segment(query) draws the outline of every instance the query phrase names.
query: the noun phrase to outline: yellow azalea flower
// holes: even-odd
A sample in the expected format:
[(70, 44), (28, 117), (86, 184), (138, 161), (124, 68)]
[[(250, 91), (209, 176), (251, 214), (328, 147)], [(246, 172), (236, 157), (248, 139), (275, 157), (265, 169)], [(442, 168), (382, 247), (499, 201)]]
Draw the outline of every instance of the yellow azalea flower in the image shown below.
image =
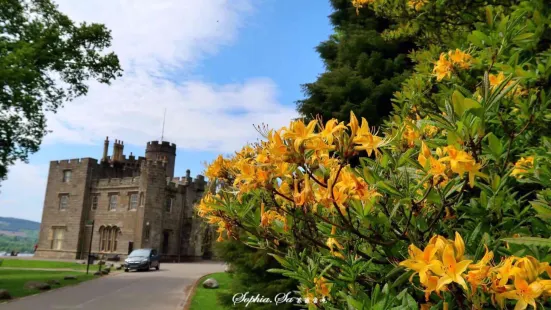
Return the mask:
[(515, 276), (514, 283), (514, 288), (516, 289), (501, 294), (501, 297), (507, 299), (517, 300), (514, 310), (521, 310), (526, 309), (529, 304), (536, 309), (536, 300), (543, 292), (544, 286), (537, 281), (535, 282), (529, 283), (520, 276)]
[(271, 130), (268, 134), (268, 138), (269, 152), (274, 156), (279, 156), (281, 157), (287, 154), (288, 150), (281, 137), (280, 132)]
[(438, 184), (442, 182), (442, 181), (447, 182), (448, 178), (445, 172), (446, 168), (447, 168), (445, 164), (442, 164), (442, 162), (430, 156), (429, 160), (430, 164), (430, 168), (428, 172), (429, 174), (433, 175), (433, 182), (434, 184)]
[(415, 129), (408, 125), (405, 130), (402, 136), (402, 138), (406, 140), (408, 144), (409, 147), (413, 147), (415, 144), (415, 142), (419, 140), (420, 135)]
[(537, 259), (532, 256), (525, 256), (527, 257), (519, 258), (515, 264), (515, 267), (518, 267), (519, 269), (518, 275), (529, 282), (536, 281), (539, 275), (546, 271), (549, 275), (551, 271), (548, 263), (539, 262)]
[(207, 168), (205, 172), (205, 176), (210, 179), (215, 179), (221, 177), (223, 171), (226, 167), (226, 160), (221, 156), (223, 155), (219, 155), (214, 162), (211, 163)]
[(358, 151), (366, 151), (369, 157), (374, 151), (376, 156), (381, 152), (377, 149), (385, 145), (385, 141), (380, 137), (377, 136), (370, 131), (368, 123), (363, 117), (362, 119), (362, 123), (361, 127), (355, 127), (356, 129), (352, 131), (355, 132), (355, 135), (352, 135), (353, 139), (353, 142), (357, 145), (354, 149)]
[(409, 0), (408, 2), (408, 6), (413, 9), (417, 11), (419, 11), (424, 5), (428, 3), (428, 0)]
[(475, 177), (478, 176), (485, 178), (487, 178), (487, 175), (479, 171), (482, 167), (483, 166), (473, 160), (471, 161), (465, 162), (463, 166), (466, 172), (468, 172), (469, 178), (469, 184), (472, 189), (474, 186)]
[(316, 294), (318, 297), (322, 296), (324, 297), (329, 296), (330, 292), (331, 285), (327, 283), (327, 281), (324, 277), (316, 278), (318, 277), (314, 278), (315, 290)]
[(334, 135), (340, 131), (341, 131), (347, 128), (346, 127), (343, 122), (339, 123), (336, 119), (330, 119), (325, 125), (320, 133), (320, 137), (326, 140), (329, 145), (333, 144), (334, 139)]
[(495, 267), (495, 272), (497, 273), (496, 277), (500, 281), (496, 284), (501, 287), (505, 286), (511, 277), (516, 276), (521, 270), (517, 267), (513, 265), (513, 263), (515, 259), (514, 257), (508, 257), (510, 258), (506, 258), (504, 262), (502, 262), (499, 266)]
[(300, 152), (300, 148), (304, 142), (317, 136), (314, 132), (318, 121), (314, 120), (310, 121), (306, 126), (302, 120), (298, 120), (292, 122), (289, 129), (286, 130), (283, 134), (283, 139), (289, 139), (294, 140), (293, 145), (296, 152)]
[(307, 175), (304, 175), (304, 185), (303, 189), (299, 193), (298, 188), (298, 179), (295, 179), (294, 186), (294, 192), (293, 197), (296, 205), (301, 206), (312, 201), (314, 197), (311, 186), (310, 181), (309, 175), (305, 174)]
[(440, 81), (445, 78), (445, 77), (450, 78), (453, 70), (453, 64), (447, 58), (445, 53), (441, 53), (439, 60), (435, 62), (435, 66), (433, 70), (434, 74), (437, 78), (437, 81)]
[(352, 138), (356, 136), (356, 133), (359, 127), (359, 123), (353, 111), (350, 111), (350, 121), (348, 125), (346, 126), (349, 126), (351, 130), (351, 136)]
[(422, 140), (421, 149), (421, 151), (418, 156), (418, 161), (421, 165), (421, 166), (425, 167), (427, 163), (427, 160), (432, 157), (431, 151), (430, 150)]
[(493, 88), (499, 85), (505, 80), (505, 76), (503, 72), (499, 72), (499, 74), (498, 75), (490, 74), (489, 77), (489, 81), (491, 88)]
[(489, 251), (488, 247), (485, 245), (484, 244), (485, 250), (485, 254), (483, 257), (478, 263), (470, 265), (469, 268), (470, 269), (477, 270), (487, 266), (489, 262), (493, 259), (494, 255), (492, 251)]
[(532, 168), (534, 164), (534, 156), (530, 156), (525, 158), (523, 157), (515, 163), (514, 167), (511, 173), (511, 176), (516, 177), (514, 178), (520, 179), (524, 176), (522, 175), (525, 174), (529, 171), (527, 170)]
[(343, 188), (334, 188), (333, 191), (334, 201), (340, 209), (341, 213), (346, 214), (346, 208), (344, 204), (344, 203), (348, 201), (349, 197), (345, 192)]
[(450, 166), (452, 171), (462, 176), (465, 172), (465, 163), (469, 163), (473, 161), (472, 156), (465, 152), (461, 150), (457, 150), (454, 146), (448, 146), (443, 149), (449, 156), (439, 159), (444, 162), (449, 160)]
[[(327, 240), (326, 244), (329, 248), (331, 253), (333, 254), (335, 251), (335, 247), (340, 250), (344, 249), (344, 248), (334, 237), (329, 237)], [(336, 228), (333, 224), (331, 232), (331, 234), (333, 236), (337, 235), (336, 234)]]
[(454, 249), (455, 247), (455, 257), (458, 261), (462, 260), (465, 250), (465, 246), (464, 241), (461, 236), (458, 232), (455, 232)]
[(439, 294), (440, 296), (440, 290), (437, 289), (438, 282), (439, 278), (436, 276), (429, 276), (426, 281), (422, 283), (425, 287), (425, 301), (429, 302), (430, 297), (431, 292), (436, 292), (438, 296)]
[(450, 59), (452, 63), (462, 69), (469, 69), (472, 57), (472, 56), (458, 49), (454, 50), (456, 51), (451, 51), (448, 53)]
[(426, 284), (429, 276), (428, 272), (432, 266), (433, 263), (438, 263), (438, 261), (434, 259), (437, 250), (434, 245), (430, 244), (422, 251), (413, 244), (408, 247), (408, 251), (410, 258), (405, 260), (399, 263), (400, 266), (403, 266), (414, 271), (419, 274), (420, 280), (421, 283)]
[(442, 255), (443, 252), (446, 246), (451, 243), (450, 241), (439, 235), (435, 235), (429, 240), (429, 244), (433, 244), (435, 246), (437, 253), (437, 255)]
[(441, 276), (438, 282), (436, 289), (441, 290), (445, 286), (453, 282), (459, 284), (465, 290), (467, 290), (467, 286), (464, 277), (463, 279), (463, 274), (466, 270), (468, 266), (472, 261), (470, 260), (463, 260), (458, 262), (455, 257), (454, 248), (452, 245), (447, 245), (444, 250), (442, 256), (442, 261), (441, 265), (436, 268), (436, 266), (432, 266), (431, 270), (437, 275)]
[(471, 288), (471, 293), (475, 295), (477, 288), (481, 287), (487, 284), (489, 272), (490, 272), (490, 266), (484, 266), (480, 268), (475, 270), (468, 271), (468, 273), (465, 278), (468, 283), (470, 284)]

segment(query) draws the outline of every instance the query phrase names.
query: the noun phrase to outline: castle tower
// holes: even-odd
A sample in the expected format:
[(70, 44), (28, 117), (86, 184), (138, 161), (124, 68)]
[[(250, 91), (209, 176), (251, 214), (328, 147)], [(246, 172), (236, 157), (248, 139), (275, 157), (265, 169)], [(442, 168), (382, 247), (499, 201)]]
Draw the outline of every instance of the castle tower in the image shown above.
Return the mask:
[(166, 161), (166, 176), (172, 179), (174, 176), (175, 163), (176, 151), (176, 144), (165, 141), (160, 142), (158, 141), (152, 141), (147, 143), (145, 154), (146, 160)]

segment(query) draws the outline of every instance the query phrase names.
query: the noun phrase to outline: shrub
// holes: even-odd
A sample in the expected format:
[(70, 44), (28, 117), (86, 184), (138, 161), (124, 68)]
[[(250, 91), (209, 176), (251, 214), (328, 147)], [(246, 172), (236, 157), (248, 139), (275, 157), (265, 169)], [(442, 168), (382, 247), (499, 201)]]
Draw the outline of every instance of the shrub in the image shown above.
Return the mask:
[[(276, 130), (259, 128), (265, 139), (255, 145), (248, 145), (231, 157), (219, 157), (207, 168), (207, 176), (219, 183), (218, 191), (203, 198), (198, 213), (218, 226), (219, 239), (236, 238), (251, 246), (267, 250), (283, 267), (270, 270), (299, 281), (300, 294), (311, 302), (315, 298), (328, 298), (328, 304), (309, 304), (310, 308), (436, 309), (441, 308), (476, 309), (513, 306), (524, 310), (528, 305), (549, 307), (550, 286), (551, 153), (549, 100), (551, 63), (549, 6), (541, 0), (477, 2), (469, 12), (454, 12), (459, 1), (410, 1), (354, 0), (355, 6), (373, 5), (375, 12), (397, 18), (403, 11), (414, 17), (388, 35), (416, 35), (425, 48), (412, 52), (410, 56), (416, 63), (415, 72), (395, 95), (393, 117), (379, 129), (371, 128), (365, 119), (358, 119), (352, 112), (348, 123), (332, 120), (292, 121), (289, 126)], [(432, 18), (440, 12), (449, 19), (437, 24)], [(450, 33), (449, 23), (458, 23), (458, 33)], [(359, 162), (351, 166), (351, 160), (360, 156)], [(247, 236), (238, 235), (243, 229)]]

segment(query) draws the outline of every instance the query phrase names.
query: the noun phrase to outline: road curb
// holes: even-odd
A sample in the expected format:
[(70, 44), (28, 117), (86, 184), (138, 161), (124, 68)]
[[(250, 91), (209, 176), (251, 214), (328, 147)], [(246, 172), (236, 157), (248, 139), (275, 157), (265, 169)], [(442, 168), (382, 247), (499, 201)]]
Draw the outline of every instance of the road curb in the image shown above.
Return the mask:
[(0, 301), (0, 305), (7, 304), (28, 298), (49, 293), (51, 292), (60, 291), (86, 283), (99, 279), (105, 278), (110, 276), (114, 276), (124, 273), (122, 272), (115, 272), (113, 273), (109, 273), (108, 275), (96, 276), (93, 278), (89, 280), (73, 284), (69, 284), (62, 287), (57, 288), (53, 288), (49, 290), (44, 291), (34, 294), (21, 297), (14, 298), (7, 300)]
[[(192, 298), (194, 294), (201, 279), (202, 279), (213, 274), (220, 273), (218, 272), (213, 272), (215, 273), (210, 273), (199, 277), (192, 285), (187, 286), (184, 290), (184, 296), (186, 296), (178, 308), (181, 310), (181, 309), (185, 310), (189, 310), (191, 306), (191, 304)], [(184, 304), (182, 307), (182, 303)], [(187, 296), (186, 294), (187, 291)]]

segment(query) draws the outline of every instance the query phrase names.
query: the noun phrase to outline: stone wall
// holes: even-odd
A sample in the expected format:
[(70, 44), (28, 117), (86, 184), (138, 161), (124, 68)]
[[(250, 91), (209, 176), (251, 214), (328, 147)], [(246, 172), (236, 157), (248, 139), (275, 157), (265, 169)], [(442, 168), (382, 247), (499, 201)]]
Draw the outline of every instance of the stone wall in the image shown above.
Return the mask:
[[(81, 238), (82, 228), (85, 218), (84, 206), (87, 202), (89, 193), (90, 183), (93, 176), (93, 169), (97, 164), (97, 160), (88, 158), (70, 160), (54, 161), (50, 162), (49, 172), (40, 231), (38, 247), (35, 256), (39, 257), (73, 259), (77, 258), (82, 248)], [(58, 228), (64, 231), (60, 249), (53, 249), (53, 228)], [(60, 197), (63, 195), (68, 195), (68, 203), (66, 209), (60, 209)], [(64, 171), (71, 171), (71, 179), (67, 182), (63, 182)]]

